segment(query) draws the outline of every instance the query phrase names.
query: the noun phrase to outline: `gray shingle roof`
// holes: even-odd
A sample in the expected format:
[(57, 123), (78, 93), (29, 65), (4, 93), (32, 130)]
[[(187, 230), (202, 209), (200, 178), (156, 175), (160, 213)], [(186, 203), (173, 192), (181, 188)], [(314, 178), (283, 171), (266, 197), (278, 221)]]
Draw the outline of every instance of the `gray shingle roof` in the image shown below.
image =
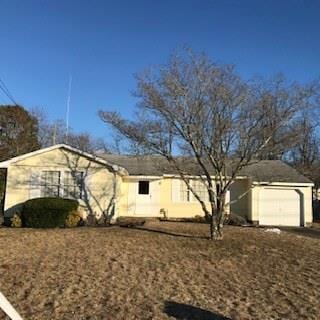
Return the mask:
[[(278, 182), (301, 183), (311, 183), (312, 181), (302, 175), (292, 167), (279, 160), (264, 160), (252, 164), (242, 169), (239, 176), (244, 176), (252, 178), (253, 181), (262, 182)], [(107, 154), (99, 155), (107, 160), (107, 161), (125, 168), (129, 173), (129, 175), (161, 176), (164, 174), (177, 174), (177, 171), (169, 164), (165, 158), (156, 155), (140, 156), (121, 155)], [(194, 162), (189, 159), (183, 158), (179, 158), (183, 162), (187, 172), (196, 175), (200, 173), (198, 166), (194, 165)]]

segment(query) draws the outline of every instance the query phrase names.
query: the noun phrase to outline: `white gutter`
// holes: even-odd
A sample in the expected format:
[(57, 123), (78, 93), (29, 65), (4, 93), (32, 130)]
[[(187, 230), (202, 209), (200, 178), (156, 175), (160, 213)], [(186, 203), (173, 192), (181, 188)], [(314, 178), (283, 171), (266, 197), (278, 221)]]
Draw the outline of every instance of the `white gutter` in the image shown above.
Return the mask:
[(164, 176), (158, 176), (142, 175), (127, 175), (129, 176), (125, 176), (124, 179), (129, 180), (134, 180), (132, 181), (141, 180), (158, 180), (162, 178)]
[(292, 186), (290, 187), (299, 186), (306, 186), (313, 187), (314, 185), (314, 183), (304, 183), (286, 182), (271, 182), (263, 181), (259, 182), (255, 181), (251, 184), (258, 186)]

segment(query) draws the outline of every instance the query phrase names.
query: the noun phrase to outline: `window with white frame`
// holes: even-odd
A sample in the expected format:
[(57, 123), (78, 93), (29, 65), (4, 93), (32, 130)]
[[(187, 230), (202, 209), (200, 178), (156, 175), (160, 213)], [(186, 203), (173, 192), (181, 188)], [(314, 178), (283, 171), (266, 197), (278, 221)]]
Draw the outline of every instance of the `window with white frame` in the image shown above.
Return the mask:
[(190, 193), (191, 193), (186, 184), (183, 180), (180, 180), (180, 201), (185, 202), (189, 202), (190, 200)]
[[(189, 190), (187, 184), (181, 179), (176, 181), (179, 183), (175, 186), (177, 187), (173, 187), (173, 192), (177, 192), (177, 195), (172, 197), (176, 200), (174, 201), (184, 202), (188, 202), (197, 201), (193, 194), (191, 190)], [(194, 191), (200, 198), (203, 201), (207, 202), (209, 198), (208, 196), (208, 192), (206, 186), (203, 182), (203, 181), (196, 179), (190, 179), (189, 182), (190, 185)]]
[(200, 198), (203, 201), (207, 202), (209, 200), (208, 193), (207, 189), (204, 183), (200, 180), (193, 180), (192, 182), (192, 186), (195, 192)]
[(65, 198), (82, 199), (83, 193), (83, 188), (84, 182), (83, 184), (84, 177), (83, 172), (75, 171), (69, 172), (71, 171), (66, 171), (64, 172), (63, 191), (63, 195)]
[(42, 171), (41, 176), (41, 196), (44, 197), (59, 197), (60, 195), (60, 171)]
[(79, 171), (41, 171), (41, 179), (40, 188), (42, 197), (62, 197), (76, 199), (82, 199), (83, 195), (84, 180), (84, 176), (83, 172)]

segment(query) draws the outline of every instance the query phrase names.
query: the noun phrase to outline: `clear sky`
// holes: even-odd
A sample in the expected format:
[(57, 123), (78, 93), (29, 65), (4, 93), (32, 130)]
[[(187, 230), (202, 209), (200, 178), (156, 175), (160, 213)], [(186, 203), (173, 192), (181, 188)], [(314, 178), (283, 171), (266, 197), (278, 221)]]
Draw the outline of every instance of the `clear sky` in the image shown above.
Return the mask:
[[(136, 102), (131, 93), (135, 88), (134, 74), (149, 66), (165, 62), (172, 51), (179, 46), (189, 45), (196, 51), (206, 52), (212, 59), (222, 62), (235, 64), (239, 73), (247, 78), (257, 74), (268, 76), (281, 71), (290, 79), (304, 82), (320, 76), (320, 1), (276, 0), (235, 1), (229, 0), (134, 0), (128, 1), (84, 0), (1, 0), (0, 8), (0, 77), (5, 83), (17, 101), (28, 108), (39, 106), (45, 108), (51, 119), (65, 118), (69, 73), (73, 78), (71, 102), (70, 124), (76, 131), (87, 131), (97, 136), (107, 137), (108, 133), (105, 126), (96, 115), (99, 108), (120, 110), (124, 114), (130, 114)], [(11, 102), (0, 93), (0, 104)]]

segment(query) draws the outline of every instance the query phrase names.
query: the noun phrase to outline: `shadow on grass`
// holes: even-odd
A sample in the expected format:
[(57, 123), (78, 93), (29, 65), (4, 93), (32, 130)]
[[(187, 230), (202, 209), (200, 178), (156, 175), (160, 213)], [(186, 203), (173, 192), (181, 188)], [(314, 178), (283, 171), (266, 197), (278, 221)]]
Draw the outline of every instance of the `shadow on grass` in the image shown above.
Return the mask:
[(148, 228), (150, 227), (133, 227), (133, 229), (142, 231), (147, 232), (156, 233), (173, 236), (176, 237), (186, 238), (197, 239), (209, 239), (209, 237), (203, 236), (190, 235), (178, 233), (163, 230)]
[(179, 320), (232, 320), (219, 314), (215, 313), (196, 307), (186, 304), (179, 303), (172, 301), (166, 301), (165, 304), (164, 308), (164, 312), (169, 316)]
[(320, 229), (311, 228), (307, 227), (281, 227), (281, 229), (293, 234), (296, 234), (302, 236), (318, 239), (320, 239)]

